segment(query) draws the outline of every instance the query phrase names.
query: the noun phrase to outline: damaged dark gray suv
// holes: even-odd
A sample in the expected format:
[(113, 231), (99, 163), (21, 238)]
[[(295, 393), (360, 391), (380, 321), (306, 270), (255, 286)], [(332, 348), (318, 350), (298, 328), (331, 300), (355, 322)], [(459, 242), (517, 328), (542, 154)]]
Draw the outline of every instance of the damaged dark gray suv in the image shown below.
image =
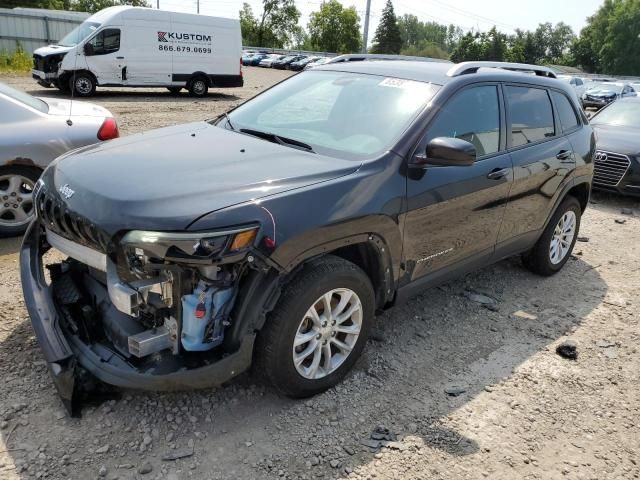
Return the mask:
[[(21, 254), (22, 287), (32, 323), (58, 391), (71, 414), (77, 412), (82, 392), (101, 382), (127, 388), (163, 390), (205, 387), (223, 382), (254, 366), (284, 395), (307, 397), (335, 385), (351, 368), (364, 347), (375, 314), (428, 287), (509, 256), (521, 254), (526, 268), (546, 276), (559, 271), (570, 256), (588, 200), (593, 172), (594, 136), (572, 90), (542, 66), (475, 62), (460, 64), (380, 61), (320, 66), (288, 79), (215, 120), (162, 129), (77, 150), (56, 160), (44, 173), (34, 192), (37, 216), (25, 236)], [(67, 260), (43, 266), (43, 254), (52, 248), (63, 253)]]

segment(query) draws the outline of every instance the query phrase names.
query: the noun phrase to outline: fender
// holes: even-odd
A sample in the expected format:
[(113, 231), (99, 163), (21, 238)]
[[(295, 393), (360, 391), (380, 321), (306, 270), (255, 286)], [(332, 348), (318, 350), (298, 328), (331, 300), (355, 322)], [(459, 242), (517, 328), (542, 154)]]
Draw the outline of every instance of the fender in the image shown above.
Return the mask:
[(586, 205), (588, 206), (589, 200), (591, 193), (591, 187), (592, 175), (581, 175), (573, 178), (568, 182), (565, 185), (558, 196), (553, 206), (548, 215), (543, 227), (540, 231), (540, 236), (548, 224), (562, 202), (566, 197), (569, 191), (575, 187), (581, 185), (586, 185), (588, 188), (588, 194), (587, 201)]

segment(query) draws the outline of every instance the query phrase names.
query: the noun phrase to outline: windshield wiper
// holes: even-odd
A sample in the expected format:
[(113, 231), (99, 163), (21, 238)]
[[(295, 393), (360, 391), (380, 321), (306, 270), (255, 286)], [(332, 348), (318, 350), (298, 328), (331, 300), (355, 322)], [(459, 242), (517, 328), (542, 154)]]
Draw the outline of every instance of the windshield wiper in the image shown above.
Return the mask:
[(226, 119), (228, 125), (231, 129), (231, 130), (235, 131), (235, 129), (233, 125), (227, 112), (225, 112), (221, 115)]
[(258, 130), (243, 128), (238, 131), (244, 133), (261, 138), (271, 142), (307, 151), (313, 153), (315, 153), (312, 147), (307, 144), (294, 139), (289, 138), (267, 132), (263, 132)]

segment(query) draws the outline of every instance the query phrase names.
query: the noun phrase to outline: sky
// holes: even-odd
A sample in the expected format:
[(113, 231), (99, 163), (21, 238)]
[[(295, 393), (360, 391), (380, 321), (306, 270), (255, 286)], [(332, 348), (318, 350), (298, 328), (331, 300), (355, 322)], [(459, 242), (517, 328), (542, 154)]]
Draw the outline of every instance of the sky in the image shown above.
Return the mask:
[[(585, 24), (587, 17), (594, 14), (604, 0), (392, 0), (397, 15), (408, 13), (416, 15), (420, 20), (459, 25), (465, 30), (472, 29), (483, 31), (489, 30), (494, 25), (505, 33), (511, 33), (517, 28), (525, 30), (534, 30), (539, 23), (548, 22), (556, 23), (562, 21), (570, 25), (577, 34)], [(200, 13), (210, 15), (237, 18), (243, 0), (200, 0)], [(195, 12), (197, 0), (148, 0), (155, 5), (159, 1), (161, 9), (189, 12)], [(298, 8), (302, 12), (301, 24), (306, 27), (310, 13), (319, 9), (322, 0), (295, 0)], [(371, 0), (370, 39), (374, 33), (386, 0)], [(364, 14), (366, 7), (366, 0), (338, 0), (345, 6), (355, 6), (361, 17), (361, 24), (364, 24)], [(262, 0), (245, 0), (251, 5), (256, 15), (261, 12)]]

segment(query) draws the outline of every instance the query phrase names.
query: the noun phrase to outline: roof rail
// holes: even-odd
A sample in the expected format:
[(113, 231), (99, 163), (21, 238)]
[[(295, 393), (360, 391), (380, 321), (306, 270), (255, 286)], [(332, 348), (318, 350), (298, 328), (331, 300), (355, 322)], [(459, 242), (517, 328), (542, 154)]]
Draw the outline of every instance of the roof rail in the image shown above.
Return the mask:
[(427, 62), (432, 62), (453, 63), (448, 60), (425, 57), (386, 54), (364, 54), (345, 54), (338, 56), (332, 58), (328, 63), (335, 63), (348, 62), (361, 61), (384, 60), (418, 61)]
[(552, 68), (536, 65), (518, 63), (504, 62), (478, 61), (470, 61), (456, 64), (447, 73), (448, 76), (453, 77), (468, 74), (476, 73), (481, 68), (496, 68), (524, 72), (531, 72), (538, 76), (542, 76), (552, 78), (556, 78), (556, 74)]

